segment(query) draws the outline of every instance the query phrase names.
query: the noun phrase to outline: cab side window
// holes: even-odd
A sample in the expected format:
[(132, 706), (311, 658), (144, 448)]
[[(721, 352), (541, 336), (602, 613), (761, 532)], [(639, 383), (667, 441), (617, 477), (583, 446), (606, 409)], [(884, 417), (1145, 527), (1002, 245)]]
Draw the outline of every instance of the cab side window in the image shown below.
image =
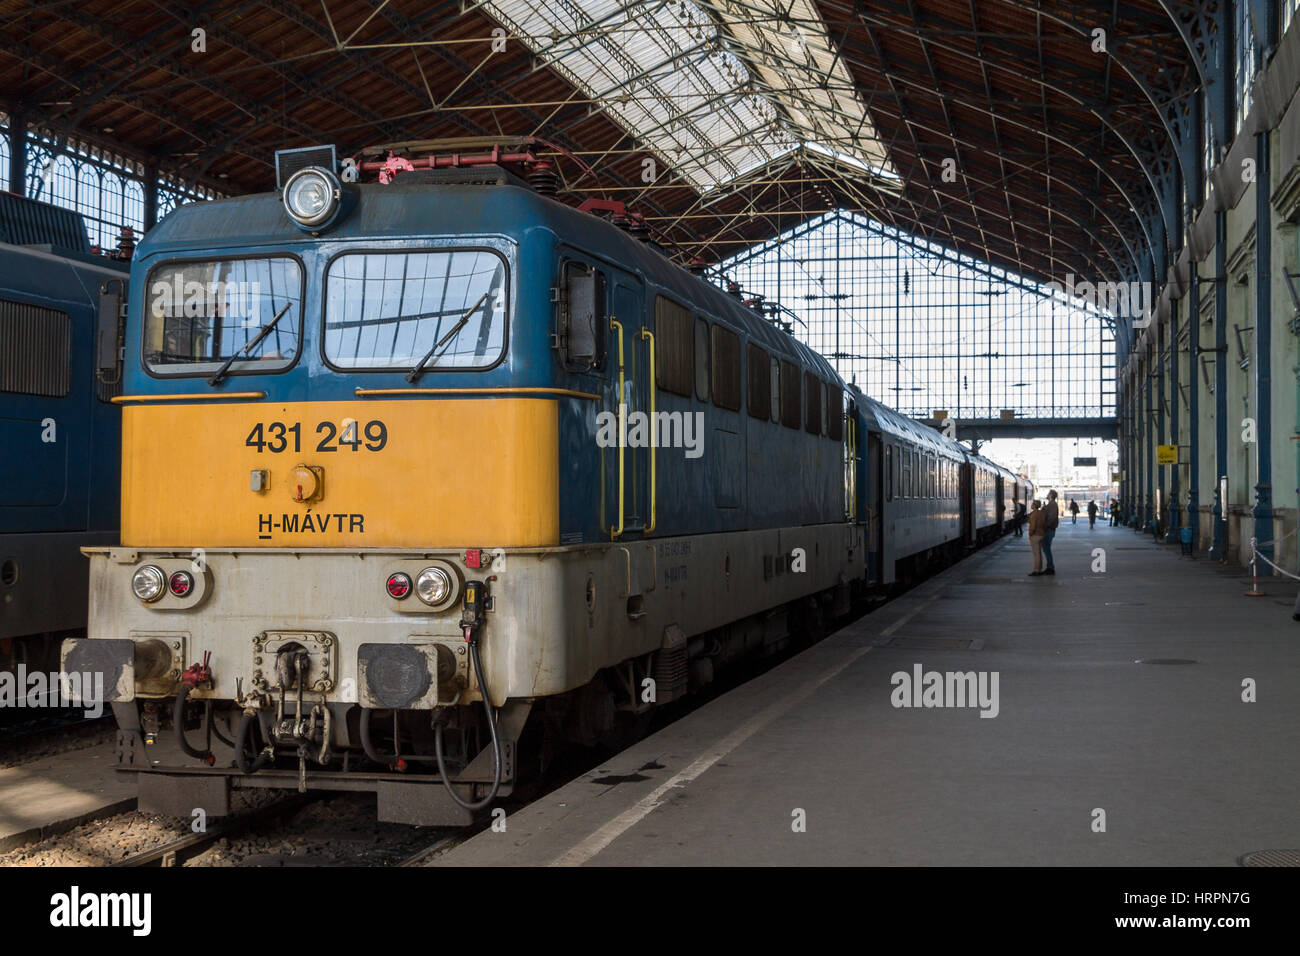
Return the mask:
[(571, 260), (563, 266), (554, 343), (566, 368), (573, 371), (585, 371), (601, 366), (604, 359), (607, 321), (606, 304), (606, 286), (604, 272), (584, 262)]

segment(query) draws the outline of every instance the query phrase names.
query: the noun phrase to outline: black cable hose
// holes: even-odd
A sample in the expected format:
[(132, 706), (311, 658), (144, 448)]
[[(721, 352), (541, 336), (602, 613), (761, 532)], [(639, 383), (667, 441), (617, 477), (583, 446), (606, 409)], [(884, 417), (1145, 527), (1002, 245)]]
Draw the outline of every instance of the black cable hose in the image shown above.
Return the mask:
[(226, 738), (219, 728), (214, 718), (213, 707), (213, 700), (207, 700), (206, 705), (205, 718), (211, 727), (211, 731), (223, 745), (233, 748), (234, 742)]
[(455, 803), (472, 812), (485, 808), (495, 798), (500, 786), (502, 774), (502, 750), (497, 733), (491, 705), (486, 688), (479, 656), (478, 643), (476, 639), (471, 639), (470, 644), (471, 655), (488, 723), (494, 755), (494, 770), (491, 790), (485, 798), (476, 802), (468, 802), (461, 799), (452, 786), (445, 766), (443, 752), (443, 726), (440, 722), (435, 729), (435, 751), (438, 768), (444, 786)]
[(263, 768), (270, 759), (270, 755), (264, 750), (258, 753), (255, 759), (249, 762), (244, 746), (246, 737), (251, 736), (251, 727), (257, 718), (254, 714), (243, 713), (235, 735), (235, 752), (237, 765), (241, 772), (248, 774), (255, 773)]
[[(186, 755), (200, 760), (210, 765), (215, 762), (215, 758), (211, 751), (201, 751), (192, 747), (186, 738), (184, 722), (184, 709), (185, 703), (192, 689), (188, 683), (182, 683), (181, 688), (176, 698), (173, 711), (173, 727), (175, 736), (179, 746)], [(205, 728), (211, 728), (210, 711), (205, 717), (204, 724)]]

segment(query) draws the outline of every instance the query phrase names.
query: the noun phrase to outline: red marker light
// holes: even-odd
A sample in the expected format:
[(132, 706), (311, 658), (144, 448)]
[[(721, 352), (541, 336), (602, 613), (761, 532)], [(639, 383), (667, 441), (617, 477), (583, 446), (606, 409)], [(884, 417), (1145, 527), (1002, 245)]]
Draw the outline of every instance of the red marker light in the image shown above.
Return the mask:
[(465, 563), (468, 568), (476, 569), (481, 568), (481, 549), (468, 549), (465, 554)]
[(400, 572), (389, 575), (386, 584), (387, 591), (391, 597), (397, 600), (405, 599), (411, 592), (412, 586), (411, 578), (407, 575)]
[(191, 592), (193, 585), (193, 578), (188, 572), (182, 571), (177, 571), (172, 574), (169, 579), (169, 588), (172, 594), (178, 597), (185, 597)]

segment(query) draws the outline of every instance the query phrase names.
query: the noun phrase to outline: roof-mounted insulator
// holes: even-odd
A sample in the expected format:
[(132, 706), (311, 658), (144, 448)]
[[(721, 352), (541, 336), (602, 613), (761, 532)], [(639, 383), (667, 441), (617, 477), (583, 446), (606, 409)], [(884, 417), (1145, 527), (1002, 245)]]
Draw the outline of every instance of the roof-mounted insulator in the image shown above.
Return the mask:
[(128, 261), (132, 259), (135, 248), (135, 239), (132, 228), (128, 226), (123, 226), (119, 235), (116, 253), (111, 257), (119, 260)]
[(552, 164), (545, 160), (539, 160), (532, 168), (528, 175), (528, 182), (537, 194), (547, 196), (553, 196), (557, 195), (559, 181), (558, 176)]
[(707, 268), (705, 261), (701, 257), (697, 256), (691, 259), (687, 267), (689, 272), (697, 276), (703, 276)]
[(632, 216), (626, 228), (628, 232), (632, 237), (641, 241), (650, 241), (651, 238), (648, 226), (640, 216)]
[(727, 285), (727, 293), (738, 299), (742, 299), (741, 287), (739, 283), (733, 280), (728, 280)]

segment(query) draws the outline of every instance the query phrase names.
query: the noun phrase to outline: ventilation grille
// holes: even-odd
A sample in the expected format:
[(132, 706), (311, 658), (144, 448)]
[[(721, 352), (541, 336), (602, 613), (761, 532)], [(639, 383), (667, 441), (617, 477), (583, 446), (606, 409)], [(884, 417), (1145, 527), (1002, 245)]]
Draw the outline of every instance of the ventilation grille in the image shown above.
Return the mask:
[(0, 191), (0, 242), (16, 245), (48, 245), (53, 249), (65, 252), (89, 254), (89, 239), (83, 218), (79, 213), (33, 200), (11, 193)]
[(0, 391), (59, 397), (66, 396), (70, 390), (70, 366), (71, 322), (67, 313), (0, 299)]
[(302, 169), (313, 166), (323, 168), (333, 172), (337, 172), (335, 146), (316, 146), (286, 150), (280, 150), (275, 153), (275, 159), (277, 182), (277, 189), (282, 190), (285, 183), (293, 174)]

